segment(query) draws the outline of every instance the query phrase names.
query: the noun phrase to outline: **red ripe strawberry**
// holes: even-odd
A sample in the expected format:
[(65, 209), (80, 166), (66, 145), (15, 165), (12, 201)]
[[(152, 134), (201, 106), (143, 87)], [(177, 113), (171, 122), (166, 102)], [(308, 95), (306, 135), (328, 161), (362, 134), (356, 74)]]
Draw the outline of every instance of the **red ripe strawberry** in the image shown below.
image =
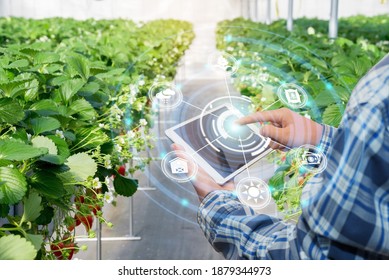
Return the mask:
[(85, 227), (87, 231), (90, 231), (92, 227), (93, 223), (93, 216), (91, 215), (84, 216), (80, 215), (77, 215), (77, 219), (81, 220), (80, 221)]
[(118, 173), (123, 176), (125, 176), (125, 166), (123, 165), (118, 168)]
[(67, 226), (68, 231), (70, 231), (70, 232), (74, 230), (76, 226), (76, 221), (74, 221), (71, 225)]
[(80, 215), (78, 214), (77, 213), (74, 217), (75, 221), (75, 225), (76, 227), (80, 225), (81, 224), (81, 220), (79, 219)]
[(51, 244), (51, 246), (50, 246), (53, 253), (58, 260), (62, 260), (63, 259), (63, 255), (62, 252), (64, 248), (65, 244), (61, 242), (57, 244)]
[(102, 210), (101, 209), (100, 205), (94, 205), (96, 206), (89, 205), (88, 207), (91, 209), (92, 213), (96, 216), (98, 211)]

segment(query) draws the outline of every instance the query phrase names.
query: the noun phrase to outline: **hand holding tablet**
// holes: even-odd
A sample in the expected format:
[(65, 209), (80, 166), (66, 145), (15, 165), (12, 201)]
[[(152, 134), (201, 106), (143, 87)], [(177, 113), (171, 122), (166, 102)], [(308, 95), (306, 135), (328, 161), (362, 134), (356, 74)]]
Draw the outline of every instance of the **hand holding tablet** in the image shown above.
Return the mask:
[(206, 171), (218, 184), (224, 184), (258, 160), (269, 154), (273, 150), (269, 147), (270, 139), (259, 135), (256, 125), (248, 125), (240, 126), (235, 122), (243, 116), (240, 112), (229, 104), (225, 104), (204, 113), (199, 116), (184, 122), (165, 131), (166, 135), (175, 143), (179, 144), (195, 160), (199, 167)]

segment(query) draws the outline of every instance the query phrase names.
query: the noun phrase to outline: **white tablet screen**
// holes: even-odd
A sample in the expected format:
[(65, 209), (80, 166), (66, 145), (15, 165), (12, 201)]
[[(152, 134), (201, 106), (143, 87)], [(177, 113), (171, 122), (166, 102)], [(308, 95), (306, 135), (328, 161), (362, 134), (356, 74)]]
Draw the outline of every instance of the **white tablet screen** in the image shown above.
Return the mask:
[(196, 119), (174, 129), (174, 132), (182, 138), (191, 148), (220, 174), (224, 178), (225, 178), (255, 159), (264, 152), (267, 148), (269, 141), (265, 138), (255, 133), (250, 127), (236, 125), (235, 122), (240, 116), (239, 112), (227, 106), (223, 106), (215, 110), (205, 114), (200, 118)]

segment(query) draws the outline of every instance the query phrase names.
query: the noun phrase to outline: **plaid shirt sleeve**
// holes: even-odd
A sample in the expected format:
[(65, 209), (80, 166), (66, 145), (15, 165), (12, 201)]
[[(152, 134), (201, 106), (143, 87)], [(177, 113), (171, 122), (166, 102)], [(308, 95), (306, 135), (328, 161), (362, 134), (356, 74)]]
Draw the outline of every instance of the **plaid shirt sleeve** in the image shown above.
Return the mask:
[(200, 206), (198, 213), (198, 222), (206, 237), (215, 249), (230, 259), (389, 259), (389, 253), (389, 88), (389, 65), (373, 70), (358, 84), (353, 93), (346, 110), (339, 129), (325, 126), (320, 146), (327, 156), (328, 166), (324, 172), (314, 177), (304, 188), (302, 199), (302, 214), (297, 225), (286, 223), (279, 219), (264, 214), (256, 215), (253, 210), (241, 204), (232, 192), (224, 191), (215, 191), (208, 194)]

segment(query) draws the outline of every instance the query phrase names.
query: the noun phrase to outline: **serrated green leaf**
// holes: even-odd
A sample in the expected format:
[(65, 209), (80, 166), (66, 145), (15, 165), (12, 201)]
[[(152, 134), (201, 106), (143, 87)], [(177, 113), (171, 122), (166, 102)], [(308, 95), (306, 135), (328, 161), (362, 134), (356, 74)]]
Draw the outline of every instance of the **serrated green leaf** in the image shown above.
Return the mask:
[(31, 234), (27, 233), (26, 236), (26, 240), (27, 240), (32, 243), (35, 249), (35, 250), (39, 251), (40, 250), (43, 243), (43, 236), (41, 235)]
[(53, 52), (38, 52), (34, 57), (34, 63), (37, 64), (47, 64), (57, 62), (60, 60), (60, 56), (57, 54)]
[(95, 93), (100, 89), (100, 85), (98, 83), (94, 82), (91, 82), (84, 85), (84, 87), (77, 93), (81, 96), (85, 96), (83, 97), (90, 96)]
[(33, 130), (36, 135), (41, 133), (53, 130), (60, 128), (61, 124), (60, 123), (57, 119), (50, 117), (41, 117), (37, 118), (31, 119), (31, 123), (32, 127)]
[(24, 119), (24, 112), (22, 108), (17, 101), (10, 98), (1, 98), (0, 101), (0, 122), (10, 123), (11, 124), (15, 124)]
[(25, 239), (17, 235), (11, 235), (13, 234), (0, 238), (0, 260), (33, 260), (37, 254), (37, 250), (35, 249), (33, 244)]
[(4, 218), (7, 217), (8, 214), (10, 210), (10, 206), (9, 205), (1, 204), (0, 205), (0, 218)]
[(7, 167), (0, 167), (0, 204), (14, 204), (18, 202), (22, 199), (25, 194), (27, 190), (27, 183), (25, 178), (23, 174), (22, 174), (16, 169), (11, 168)]
[(316, 97), (314, 101), (316, 106), (321, 107), (326, 107), (337, 102), (338, 101), (339, 103), (339, 98), (334, 91), (322, 91), (324, 92), (320, 92)]
[(35, 137), (31, 140), (33, 147), (38, 148), (47, 148), (50, 155), (56, 155), (58, 154), (58, 150), (54, 142), (50, 139), (46, 137), (42, 136), (39, 136)]
[(83, 120), (90, 120), (95, 117), (96, 117), (96, 112), (95, 110), (89, 102), (84, 99), (78, 99), (71, 104), (69, 108), (70, 109), (69, 114), (69, 115), (73, 115), (75, 114), (79, 117), (76, 119)]
[(342, 105), (334, 104), (326, 108), (323, 114), (323, 122), (328, 125), (336, 127), (338, 127), (341, 121), (343, 114), (344, 110)]
[(69, 57), (67, 61), (68, 64), (75, 72), (77, 74), (85, 81), (87, 81), (89, 77), (90, 73), (90, 70), (88, 65), (87, 64), (86, 60), (79, 56), (72, 56), (74, 57)]
[(74, 147), (78, 147), (82, 146), (85, 148), (94, 148), (110, 141), (110, 139), (102, 130), (94, 128), (95, 127), (84, 127), (86, 128), (81, 128), (76, 131), (76, 138), (77, 140), (74, 146)]
[(65, 160), (70, 156), (70, 152), (67, 144), (66, 141), (56, 136), (52, 135), (49, 135), (46, 137), (53, 141), (58, 149), (58, 155), (46, 155), (40, 158), (41, 161), (45, 161), (53, 164), (60, 165), (64, 164)]
[(43, 99), (31, 105), (30, 110), (37, 112), (39, 115), (46, 116), (55, 115), (59, 114), (58, 106), (56, 102), (51, 99)]
[(119, 195), (122, 195), (128, 197), (132, 196), (137, 190), (138, 186), (138, 182), (137, 180), (124, 177), (118, 174), (117, 174), (113, 182), (115, 190)]
[(126, 69), (124, 68), (118, 68), (111, 70), (107, 72), (97, 74), (96, 77), (101, 78), (99, 79), (104, 79), (118, 76), (125, 72)]
[(28, 60), (24, 59), (19, 59), (21, 60), (17, 60), (8, 65), (3, 68), (7, 69), (11, 69), (27, 67), (29, 64)]
[(31, 186), (40, 193), (44, 196), (54, 198), (59, 198), (65, 195), (65, 191), (64, 186), (62, 182), (57, 175), (51, 172), (39, 171), (38, 170), (31, 178)]
[(26, 101), (31, 101), (36, 99), (38, 95), (39, 83), (35, 78), (34, 80), (27, 82), (24, 86), (25, 91), (24, 96), (24, 97)]
[(40, 197), (38, 193), (34, 192), (31, 192), (28, 197), (24, 198), (23, 205), (24, 203), (24, 210), (22, 218), (22, 221), (25, 222), (29, 221), (31, 222), (35, 220), (36, 218), (40, 216), (40, 212), (44, 209), (41, 205), (42, 198)]
[(0, 140), (0, 159), (20, 161), (41, 156), (47, 154), (48, 150), (44, 148), (36, 148), (30, 145), (26, 144), (22, 142), (9, 140), (5, 141), (4, 140)]
[(72, 97), (83, 87), (85, 83), (83, 80), (79, 79), (71, 79), (73, 80), (68, 80), (62, 83), (61, 87), (60, 88), (60, 95), (63, 102), (67, 104)]
[(95, 174), (97, 170), (97, 165), (95, 161), (94, 161), (92, 157), (85, 153), (79, 153), (69, 157), (66, 162), (66, 165), (70, 168), (70, 172), (74, 175), (77, 180), (84, 181), (89, 177), (93, 177)]
[(48, 206), (46, 206), (41, 212), (40, 216), (35, 220), (35, 224), (36, 223), (39, 225), (46, 225), (50, 224), (54, 216), (54, 210), (52, 207)]

